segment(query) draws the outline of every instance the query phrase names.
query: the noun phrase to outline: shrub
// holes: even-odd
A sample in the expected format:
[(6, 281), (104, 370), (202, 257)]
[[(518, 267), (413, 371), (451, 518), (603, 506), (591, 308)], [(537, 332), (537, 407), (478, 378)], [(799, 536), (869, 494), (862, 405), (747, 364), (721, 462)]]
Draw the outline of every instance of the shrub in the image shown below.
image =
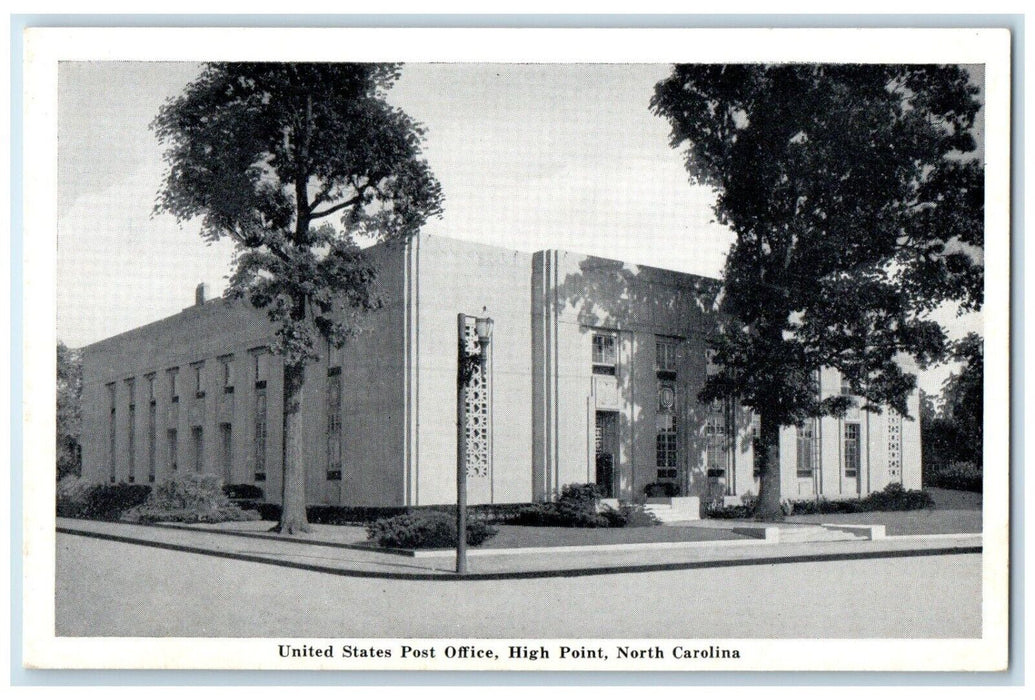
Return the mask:
[(67, 477), (58, 485), (57, 500), (57, 515), (64, 517), (75, 517), (99, 520), (118, 520), (124, 512), (145, 502), (149, 496), (151, 489), (150, 485), (125, 483), (107, 484), (91, 484), (85, 480), (77, 477)]
[(158, 485), (146, 502), (123, 514), (121, 519), (127, 522), (142, 523), (166, 522), (209, 523), (232, 521), (259, 520), (259, 514), (254, 511), (244, 511), (230, 502), (223, 490), (221, 477), (209, 474), (190, 474), (168, 480)]
[(84, 517), (92, 492), (99, 486), (72, 474), (61, 479), (57, 484), (56, 499), (56, 512), (59, 517)]
[(507, 522), (515, 525), (593, 528), (620, 527), (639, 527), (656, 525), (659, 521), (640, 505), (624, 504), (616, 509), (608, 506), (598, 507), (600, 493), (596, 484), (570, 484), (563, 488), (560, 498), (554, 502), (529, 504), (520, 508)]
[(954, 462), (947, 467), (933, 472), (926, 480), (926, 485), (940, 488), (969, 491), (981, 493), (983, 489), (983, 474), (982, 469), (971, 462)]
[(608, 522), (608, 527), (652, 527), (661, 524), (656, 516), (639, 504), (622, 503), (617, 510), (606, 506), (600, 513)]
[(227, 484), (222, 487), (223, 493), (232, 501), (258, 501), (264, 499), (264, 494), (263, 489), (252, 484), (242, 483), (238, 484)]
[(670, 482), (653, 482), (645, 486), (644, 491), (647, 498), (663, 497), (674, 497), (679, 495), (680, 491), (678, 485)]
[(731, 505), (727, 506), (720, 503), (712, 503), (705, 506), (705, 518), (724, 519), (747, 519), (752, 517), (753, 513), (753, 507), (746, 505)]
[[(440, 511), (428, 511), (417, 513), (410, 513), (379, 520), (366, 526), (368, 538), (382, 547), (413, 549), (426, 548), (442, 548), (457, 547), (457, 532), (455, 515)], [(466, 541), (470, 546), (478, 546), (498, 533), (496, 528), (479, 519), (472, 519), (467, 522)]]
[(934, 506), (933, 500), (929, 494), (919, 490), (905, 490), (900, 483), (891, 483), (882, 491), (872, 493), (861, 499), (829, 500), (824, 499), (796, 501), (792, 503), (794, 515), (871, 512), (878, 511), (902, 511), (926, 509)]

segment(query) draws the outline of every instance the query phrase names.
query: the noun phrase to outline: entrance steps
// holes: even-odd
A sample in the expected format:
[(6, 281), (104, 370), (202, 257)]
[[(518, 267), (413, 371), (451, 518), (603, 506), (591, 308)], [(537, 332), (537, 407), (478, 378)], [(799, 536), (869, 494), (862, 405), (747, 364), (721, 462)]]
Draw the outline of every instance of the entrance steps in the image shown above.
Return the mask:
[(662, 524), (700, 520), (700, 502), (698, 497), (671, 497), (669, 498), (649, 498), (644, 506), (645, 511), (652, 513)]
[(780, 525), (758, 524), (736, 526), (731, 528), (733, 532), (775, 543), (793, 543), (870, 540), (882, 539), (886, 536), (884, 525), (870, 526), (842, 525)]

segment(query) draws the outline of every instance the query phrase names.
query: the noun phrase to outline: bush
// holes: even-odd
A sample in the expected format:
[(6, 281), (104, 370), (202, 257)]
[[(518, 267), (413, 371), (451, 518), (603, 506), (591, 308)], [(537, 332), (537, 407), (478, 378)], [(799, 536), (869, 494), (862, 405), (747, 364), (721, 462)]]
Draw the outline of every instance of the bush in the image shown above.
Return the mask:
[(600, 492), (595, 484), (570, 484), (563, 488), (560, 498), (554, 502), (530, 504), (520, 508), (507, 522), (514, 525), (595, 528), (620, 527), (639, 527), (656, 525), (659, 521), (640, 505), (624, 504), (617, 509), (608, 506), (598, 507)]
[(208, 523), (235, 521), (258, 520), (260, 515), (254, 511), (244, 511), (230, 502), (223, 490), (221, 477), (209, 474), (189, 474), (160, 483), (145, 503), (124, 513), (121, 519), (126, 522), (143, 523), (165, 522)]
[(64, 517), (74, 517), (108, 521), (118, 520), (123, 513), (143, 503), (148, 499), (151, 489), (150, 485), (125, 483), (107, 484), (92, 484), (82, 478), (70, 476), (65, 478), (59, 483), (57, 491), (57, 515)]
[(92, 493), (98, 486), (83, 478), (74, 475), (70, 475), (63, 478), (58, 482), (56, 494), (56, 512), (59, 517), (84, 517)]
[(930, 495), (920, 490), (905, 490), (900, 483), (891, 483), (882, 491), (872, 493), (862, 499), (828, 500), (824, 499), (816, 500), (793, 501), (792, 515), (872, 512), (877, 511), (904, 511), (924, 509), (934, 507), (934, 502)]
[(647, 498), (663, 497), (674, 497), (679, 495), (680, 491), (678, 485), (670, 482), (654, 482), (645, 486), (644, 491)]
[(264, 497), (263, 489), (252, 484), (241, 483), (239, 484), (227, 484), (222, 487), (223, 492), (226, 497), (232, 501), (261, 501)]
[(705, 518), (724, 519), (747, 519), (752, 517), (753, 513), (753, 506), (745, 505), (732, 505), (726, 506), (719, 503), (712, 503), (705, 506)]
[[(418, 513), (410, 513), (379, 520), (366, 526), (369, 541), (374, 541), (381, 547), (412, 549), (427, 548), (448, 548), (457, 546), (457, 532), (455, 515), (440, 511), (429, 511)], [(498, 533), (496, 528), (479, 519), (474, 519), (467, 522), (466, 542), (472, 546), (478, 546)]]
[(651, 527), (656, 526), (661, 523), (654, 514), (646, 510), (642, 505), (636, 504), (622, 503), (617, 510), (606, 506), (600, 513), (608, 522), (607, 527)]
[(982, 469), (971, 462), (954, 462), (947, 467), (933, 472), (925, 481), (927, 486), (949, 489), (969, 491), (980, 493), (983, 491), (983, 474)]

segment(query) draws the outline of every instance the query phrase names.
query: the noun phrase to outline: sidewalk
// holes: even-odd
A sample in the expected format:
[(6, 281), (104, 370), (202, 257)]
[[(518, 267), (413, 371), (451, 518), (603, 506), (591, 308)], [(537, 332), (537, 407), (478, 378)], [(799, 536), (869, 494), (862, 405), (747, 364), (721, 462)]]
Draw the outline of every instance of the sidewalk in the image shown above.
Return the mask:
[[(770, 543), (760, 539), (613, 545), (501, 550), (469, 549), (467, 579), (502, 579), (592, 575), (849, 559), (977, 553), (982, 551), (982, 535), (976, 534), (887, 537), (875, 540), (792, 543)], [(450, 550), (422, 553), (417, 557), (375, 550), (361, 543), (365, 536), (363, 528), (314, 525), (312, 534), (295, 537), (283, 537), (265, 532), (270, 522), (230, 523), (215, 525), (165, 525), (151, 526), (57, 518), (57, 532), (208, 555), (356, 577), (454, 580), (455, 553)]]

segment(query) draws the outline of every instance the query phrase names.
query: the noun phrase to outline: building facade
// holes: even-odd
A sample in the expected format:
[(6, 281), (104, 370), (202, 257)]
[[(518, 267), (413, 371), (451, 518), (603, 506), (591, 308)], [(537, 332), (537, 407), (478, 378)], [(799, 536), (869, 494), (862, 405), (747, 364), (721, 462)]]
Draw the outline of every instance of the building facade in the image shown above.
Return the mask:
[[(486, 364), (473, 378), (466, 405), (469, 503), (514, 503), (553, 498), (566, 483), (596, 482), (609, 497), (641, 499), (648, 484), (663, 483), (679, 493), (716, 501), (758, 492), (758, 478), (753, 472), (753, 417), (731, 404), (702, 405), (695, 398), (711, 370), (705, 343), (715, 321), (712, 307), (717, 280), (560, 251), (520, 252), (424, 234), (405, 246), (372, 248), (384, 308), (363, 318), (361, 332), (340, 350), (325, 348), (320, 361), (308, 367), (302, 403), (310, 503), (375, 506), (455, 503), (457, 313), (493, 317), (495, 324)], [(200, 298), (180, 314), (87, 346), (83, 359), (83, 474), (94, 481), (156, 482), (187, 472), (217, 473), (228, 483), (255, 483), (275, 502), (281, 491), (283, 366), (267, 349), (273, 332), (263, 313), (241, 304)], [(781, 432), (782, 493), (791, 498), (860, 496), (897, 482), (908, 488), (920, 488), (919, 423), (889, 411), (876, 414), (854, 409), (842, 419), (827, 418)], [(836, 370), (823, 370), (819, 387), (825, 396), (843, 390)], [(918, 416), (918, 396), (909, 398), (910, 414)], [(463, 340), (474, 349), (473, 327)]]

